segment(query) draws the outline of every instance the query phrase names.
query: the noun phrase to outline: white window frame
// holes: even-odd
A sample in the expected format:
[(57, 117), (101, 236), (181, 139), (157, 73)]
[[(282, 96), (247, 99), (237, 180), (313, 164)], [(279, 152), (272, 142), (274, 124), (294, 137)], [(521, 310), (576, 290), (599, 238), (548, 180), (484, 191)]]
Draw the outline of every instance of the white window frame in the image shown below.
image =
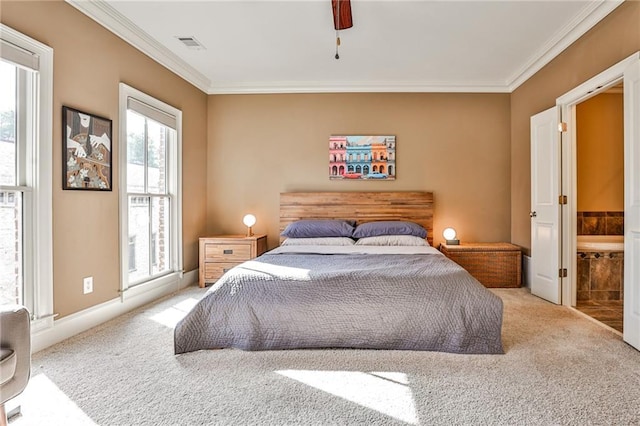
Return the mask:
[(32, 322), (31, 327), (32, 333), (53, 327), (54, 312), (53, 297), (52, 176), (52, 163), (53, 81), (53, 49), (5, 25), (0, 23), (0, 35), (1, 39), (37, 56), (38, 66), (32, 93), (27, 93), (36, 107), (34, 120), (26, 131), (32, 132), (31, 142), (25, 146), (27, 158), (34, 158), (34, 166), (26, 170), (26, 182), (29, 189), (23, 200), (23, 226), (28, 227), (32, 238), (25, 238), (23, 248), (25, 297), (29, 298)]
[[(183, 275), (182, 236), (182, 111), (154, 98), (124, 83), (119, 84), (119, 138), (120, 142), (119, 151), (119, 180), (120, 214), (119, 222), (120, 228), (120, 276), (122, 300), (179, 282)], [(174, 194), (170, 214), (171, 232), (170, 241), (171, 259), (170, 257), (171, 272), (160, 277), (151, 279), (143, 283), (130, 286), (128, 262), (129, 256), (127, 169), (127, 117), (128, 101), (130, 97), (175, 118), (176, 122), (176, 144), (167, 148), (167, 177), (168, 192)]]

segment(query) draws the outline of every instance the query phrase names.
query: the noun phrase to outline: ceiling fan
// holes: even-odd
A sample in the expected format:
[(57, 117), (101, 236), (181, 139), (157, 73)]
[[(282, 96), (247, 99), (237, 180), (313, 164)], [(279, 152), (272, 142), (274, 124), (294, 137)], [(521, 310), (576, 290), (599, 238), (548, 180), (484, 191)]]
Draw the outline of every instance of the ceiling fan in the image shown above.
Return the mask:
[(351, 28), (353, 26), (351, 8), (350, 0), (331, 0), (332, 4), (334, 27), (336, 31), (336, 48), (335, 59), (338, 60), (339, 58), (339, 54), (338, 50), (340, 43), (339, 31), (345, 29)]

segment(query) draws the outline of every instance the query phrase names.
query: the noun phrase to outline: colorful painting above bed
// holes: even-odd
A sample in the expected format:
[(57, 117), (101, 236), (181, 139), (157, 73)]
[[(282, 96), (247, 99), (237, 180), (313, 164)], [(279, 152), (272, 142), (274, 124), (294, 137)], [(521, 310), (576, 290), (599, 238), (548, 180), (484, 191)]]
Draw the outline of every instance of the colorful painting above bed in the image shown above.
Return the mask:
[(395, 156), (396, 142), (395, 136), (341, 136), (335, 135), (330, 137), (329, 144), (329, 176), (331, 180), (345, 179), (352, 180), (395, 180), (396, 172)]

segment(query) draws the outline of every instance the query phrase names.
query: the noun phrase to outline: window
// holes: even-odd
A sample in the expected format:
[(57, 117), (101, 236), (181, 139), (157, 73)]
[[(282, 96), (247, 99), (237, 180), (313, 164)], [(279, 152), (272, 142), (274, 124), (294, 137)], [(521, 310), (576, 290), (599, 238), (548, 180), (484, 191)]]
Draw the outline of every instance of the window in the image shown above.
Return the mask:
[(0, 23), (0, 303), (15, 303), (25, 305), (32, 314), (32, 332), (53, 325), (52, 242), (51, 162), (52, 128), (52, 87), (53, 53), (52, 49)]
[[(24, 143), (16, 144), (17, 122), (17, 106), (21, 95), (18, 90), (18, 80), (30, 79), (28, 71), (22, 70), (17, 66), (3, 60), (0, 63), (0, 92), (2, 96), (0, 107), (0, 184), (3, 190), (0, 197), (1, 204), (0, 209), (0, 260), (0, 303), (21, 304), (25, 303), (23, 281), (23, 238), (25, 231), (22, 210), (22, 197), (25, 191), (30, 189), (23, 185), (25, 180), (19, 173), (18, 155), (24, 150)], [(18, 194), (18, 204), (14, 201)], [(26, 142), (24, 137), (21, 142)]]
[(181, 237), (181, 186), (180, 165), (181, 143), (181, 115), (180, 111), (126, 85), (120, 84), (121, 131), (120, 140), (125, 142), (120, 148), (121, 171), (120, 178), (122, 229), (121, 240), (125, 242), (122, 247), (122, 286), (123, 292), (143, 284), (158, 285), (174, 280), (182, 272)]

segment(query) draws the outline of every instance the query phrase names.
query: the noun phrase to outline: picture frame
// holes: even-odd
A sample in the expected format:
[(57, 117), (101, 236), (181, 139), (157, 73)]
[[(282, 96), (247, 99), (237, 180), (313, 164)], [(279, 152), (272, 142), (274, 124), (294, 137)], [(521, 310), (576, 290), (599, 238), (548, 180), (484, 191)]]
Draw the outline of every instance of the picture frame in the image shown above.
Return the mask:
[(62, 180), (63, 190), (85, 190), (112, 191), (112, 120), (69, 107), (63, 105), (62, 112)]
[(396, 137), (392, 135), (371, 135), (367, 136), (353, 135), (331, 135), (329, 139), (329, 180), (382, 180), (389, 181), (396, 179)]

